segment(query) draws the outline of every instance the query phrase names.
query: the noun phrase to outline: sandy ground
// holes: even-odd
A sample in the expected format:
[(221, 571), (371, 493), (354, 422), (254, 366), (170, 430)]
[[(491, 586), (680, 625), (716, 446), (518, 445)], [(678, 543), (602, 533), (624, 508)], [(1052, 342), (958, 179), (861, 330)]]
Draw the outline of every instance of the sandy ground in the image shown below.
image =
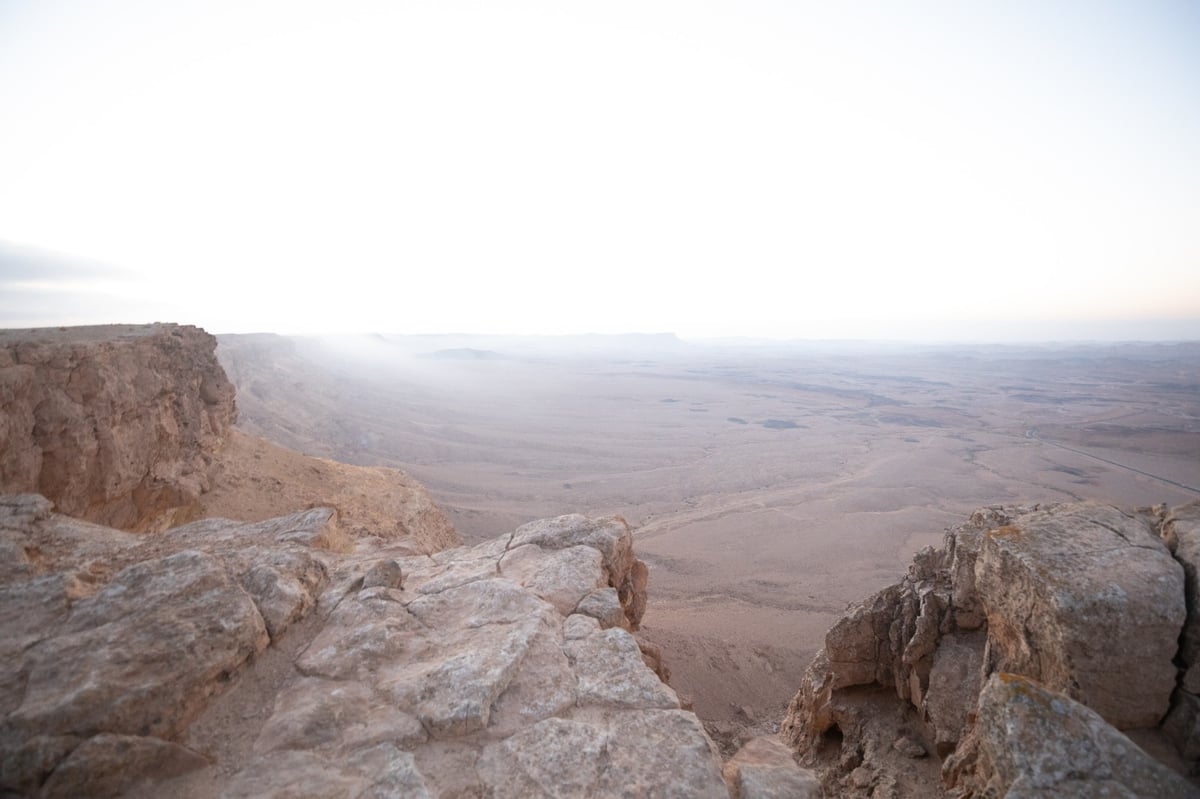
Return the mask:
[(708, 723), (719, 726), (778, 720), (828, 627), (847, 606), (898, 579), (915, 550), (941, 542), (942, 531), (982, 505), (1097, 499), (1127, 506), (1186, 502), (1200, 494), (1200, 345), (975, 349), (815, 347), (780, 349), (671, 347), (666, 351), (597, 351), (572, 359), (499, 340), (426, 358), (443, 343), (378, 337), (327, 342), (266, 336), (221, 336), (218, 354), (239, 391), (242, 428), (297, 450), (350, 463), (401, 467), (426, 485), (466, 540), (489, 538), (533, 518), (572, 512), (623, 515), (634, 525), (637, 551), (651, 566), (651, 599), (643, 630), (662, 647), (675, 685)]
[(260, 521), (318, 505), (337, 509), (339, 529), (351, 538), (375, 536), (390, 540), (406, 536), (415, 554), (441, 550), (460, 543), (448, 521), (434, 510), (426, 489), (401, 471), (389, 468), (355, 466), (304, 455), (235, 429), (217, 458), (212, 490), (201, 496), (199, 512), (200, 518), (223, 517), (243, 521)]

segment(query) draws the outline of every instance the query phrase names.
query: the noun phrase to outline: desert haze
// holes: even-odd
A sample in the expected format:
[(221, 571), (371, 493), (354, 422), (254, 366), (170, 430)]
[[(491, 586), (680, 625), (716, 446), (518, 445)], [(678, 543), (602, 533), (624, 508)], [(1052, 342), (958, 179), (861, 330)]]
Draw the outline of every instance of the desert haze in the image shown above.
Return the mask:
[(980, 506), (1094, 499), (1127, 507), (1185, 503), (1200, 493), (1200, 343), (933, 346), (843, 343), (683, 342), (671, 336), (562, 337), (370, 336), (301, 339), (265, 334), (219, 336), (218, 356), (237, 388), (241, 428), (302, 452), (360, 465), (401, 467), (426, 485), (467, 542), (482, 541), (529, 520), (565, 513), (621, 514), (632, 524), (638, 553), (651, 566), (651, 600), (642, 629), (666, 652), (674, 686), (692, 701), (716, 739), (730, 748), (744, 727), (771, 730), (828, 628), (849, 604), (898, 579), (915, 551), (941, 542), (943, 530)]

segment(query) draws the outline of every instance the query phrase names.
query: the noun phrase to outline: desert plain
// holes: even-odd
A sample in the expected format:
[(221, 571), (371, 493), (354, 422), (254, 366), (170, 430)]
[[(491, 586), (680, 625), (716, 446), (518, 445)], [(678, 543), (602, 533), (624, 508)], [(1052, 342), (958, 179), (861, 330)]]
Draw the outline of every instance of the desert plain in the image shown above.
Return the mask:
[(372, 335), (306, 339), (265, 334), (219, 336), (218, 355), (237, 390), (241, 429), (304, 453), (360, 465), (399, 467), (426, 485), (467, 543), (493, 537), (529, 520), (566, 513), (621, 514), (634, 526), (636, 551), (651, 567), (650, 598), (642, 633), (661, 647), (675, 686), (723, 744), (741, 727), (773, 729), (828, 628), (846, 606), (899, 579), (915, 550), (941, 543), (943, 531), (980, 506), (1096, 499), (1127, 507), (1184, 503), (1200, 496), (1200, 344), (909, 345), (851, 342), (682, 341), (670, 335), (548, 338)]

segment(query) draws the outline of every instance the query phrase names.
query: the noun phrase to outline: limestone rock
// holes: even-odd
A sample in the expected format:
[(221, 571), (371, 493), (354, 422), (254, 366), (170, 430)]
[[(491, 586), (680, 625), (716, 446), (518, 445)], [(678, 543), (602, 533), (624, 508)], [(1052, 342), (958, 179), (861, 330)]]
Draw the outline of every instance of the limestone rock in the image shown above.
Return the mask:
[(517, 582), (525, 588), (551, 604), (564, 616), (572, 613), (585, 597), (605, 585), (600, 552), (591, 546), (573, 546), (560, 549), (546, 550), (534, 544), (526, 544), (510, 548), (500, 562), (501, 574)]
[(152, 737), (116, 735), (106, 733), (92, 737), (74, 749), (66, 759), (54, 769), (41, 791), (41, 796), (67, 798), (86, 796), (102, 799), (121, 795), (140, 782), (167, 779), (208, 766), (207, 759), (187, 748)]
[[(984, 680), (998, 671), (1020, 674), (1077, 699), (1116, 726), (1131, 729), (1160, 725), (1188, 762), (1200, 757), (1200, 697), (1187, 691), (1194, 662), (1184, 615), (1200, 593), (1188, 594), (1200, 564), (1200, 503), (1171, 511), (1126, 513), (1094, 502), (1030, 508), (984, 508), (946, 534), (943, 548), (918, 552), (905, 578), (853, 608), (828, 631), (824, 647), (804, 674), (780, 732), (796, 750), (803, 764), (816, 767), (827, 790), (879, 794), (893, 790), (934, 794), (940, 790), (922, 770), (927, 759), (903, 762), (892, 743), (902, 737), (941, 760), (948, 785), (962, 788), (985, 763), (979, 757), (977, 705)], [(1177, 689), (1175, 655), (1183, 631), (1181, 684)], [(1173, 545), (1178, 564), (1163, 540)]]
[(974, 784), (994, 797), (1077, 797), (1081, 799), (1103, 796), (1156, 797), (1160, 799), (1183, 799), (1199, 795), (1200, 791), (1173, 771), (1155, 761), (1091, 709), (1059, 693), (1053, 692), (1029, 679), (1005, 673), (992, 674), (980, 695), (976, 728), (978, 739), (978, 766)]
[(748, 742), (724, 765), (723, 774), (729, 787), (731, 799), (819, 799), (823, 794), (818, 780), (812, 772), (802, 768), (795, 762), (793, 754), (777, 737), (757, 737)]
[(177, 733), (199, 711), (222, 675), (230, 674), (267, 645), (267, 633), (255, 605), (222, 568), (214, 556), (187, 550), (166, 557), (145, 561), (121, 570), (101, 592), (75, 603), (56, 634), (43, 639), (22, 653), (20, 670), (25, 683), (23, 699), (0, 726), (0, 741), (33, 734), (96, 734), (102, 732), (169, 737)]
[[(0, 599), (14, 611), (0, 620), (0, 791), (32, 796), (94, 795), (272, 797), (494, 795), (727, 796), (715, 750), (695, 715), (680, 710), (676, 695), (647, 664), (648, 654), (626, 628), (634, 626), (619, 589), (644, 596), (645, 582), (623, 521), (567, 517), (524, 528), (536, 542), (515, 543), (515, 535), (429, 555), (414, 555), (403, 542), (358, 541), (348, 552), (333, 510), (316, 508), (253, 524), (208, 518), (149, 537), (83, 524), (54, 514), (39, 496), (0, 499), (0, 529), (17, 551), (36, 554), (0, 581)], [(255, 690), (273, 692), (256, 707), (240, 707)], [(246, 743), (232, 747), (220, 739), (232, 735)]]
[(1185, 617), (1183, 570), (1161, 541), (1150, 519), (1091, 503), (1029, 513), (985, 535), (976, 566), (977, 590), (987, 613), (990, 671), (1008, 671), (1029, 676), (1086, 704), (1120, 729), (1155, 727), (1167, 712), (1176, 677), (1173, 662)]
[(584, 545), (597, 549), (602, 558), (607, 585), (617, 590), (619, 599), (632, 631), (637, 629), (645, 610), (648, 573), (647, 566), (633, 555), (632, 534), (625, 520), (617, 516), (594, 520), (576, 514), (532, 522), (516, 529), (508, 547), (513, 548), (526, 544), (536, 544), (546, 548), (563, 548)]
[(401, 565), (395, 560), (383, 560), (375, 564), (366, 574), (363, 579), (363, 589), (378, 586), (399, 589), (403, 589), (403, 571)]
[(159, 530), (193, 515), (199, 495), (209, 487), (211, 458), (222, 444), (236, 416), (234, 390), (215, 357), (216, 339), (196, 327), (159, 325), (0, 331), (0, 492), (37, 492), (51, 499), (63, 513), (123, 529)]
[(479, 777), (497, 797), (589, 797), (600, 796), (663, 797), (727, 799), (728, 795), (713, 746), (695, 715), (681, 710), (632, 710), (625, 712), (580, 712), (569, 718), (549, 718), (498, 743), (486, 746), (478, 762)]
[(949, 634), (943, 637), (934, 655), (929, 681), (929, 687), (924, 700), (924, 709), (935, 732), (935, 744), (939, 755), (944, 757), (952, 751), (963, 733), (981, 687), (983, 652), (986, 640), (985, 633), (977, 632)]
[(619, 627), (592, 633), (584, 638), (568, 641), (563, 648), (578, 677), (577, 695), (579, 703), (616, 707), (649, 708), (679, 708), (679, 698), (643, 662), (638, 644), (631, 634)]

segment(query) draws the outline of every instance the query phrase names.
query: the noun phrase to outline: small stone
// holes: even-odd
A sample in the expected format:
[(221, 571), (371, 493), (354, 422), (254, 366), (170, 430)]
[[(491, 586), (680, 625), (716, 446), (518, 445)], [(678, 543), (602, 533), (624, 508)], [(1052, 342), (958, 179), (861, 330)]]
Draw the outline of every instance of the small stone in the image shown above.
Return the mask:
[(857, 788), (865, 789), (869, 787), (874, 780), (874, 774), (867, 766), (859, 766), (852, 771), (849, 775), (850, 784)]
[(927, 756), (927, 751), (922, 745), (911, 738), (907, 736), (901, 736), (894, 741), (893, 748), (898, 752), (909, 758), (921, 758)]
[(365, 575), (363, 581), (363, 589), (378, 586), (403, 590), (403, 574), (400, 564), (394, 560), (378, 561)]

